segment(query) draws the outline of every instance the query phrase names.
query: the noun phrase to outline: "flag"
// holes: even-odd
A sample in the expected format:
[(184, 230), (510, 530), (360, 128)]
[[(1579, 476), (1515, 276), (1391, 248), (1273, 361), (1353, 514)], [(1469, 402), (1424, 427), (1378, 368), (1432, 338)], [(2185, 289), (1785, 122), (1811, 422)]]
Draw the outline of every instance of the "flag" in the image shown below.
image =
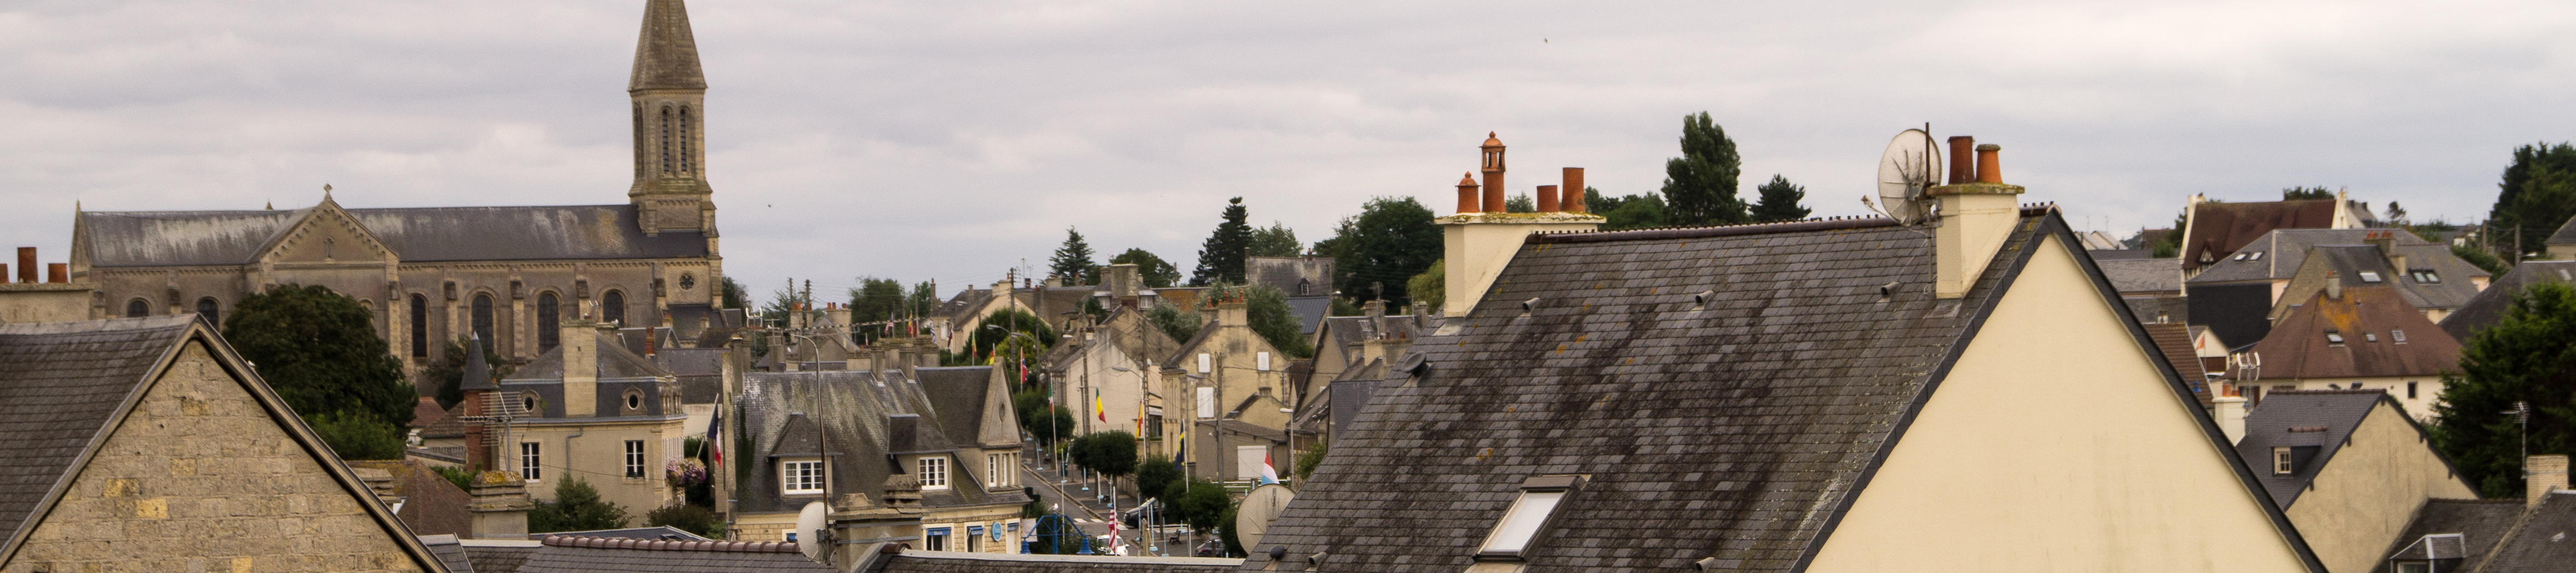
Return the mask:
[(721, 446), (721, 431), (723, 424), (721, 417), (721, 410), (711, 419), (705, 441), (705, 446), (708, 450), (711, 461), (715, 464), (721, 464), (723, 460)]
[(1260, 483), (1265, 485), (1280, 483), (1269, 453), (1265, 449), (1265, 455), (1261, 469)]
[(1102, 422), (1107, 422), (1105, 410), (1105, 401), (1101, 398), (1099, 389), (1095, 389), (1094, 401), (1097, 418)]

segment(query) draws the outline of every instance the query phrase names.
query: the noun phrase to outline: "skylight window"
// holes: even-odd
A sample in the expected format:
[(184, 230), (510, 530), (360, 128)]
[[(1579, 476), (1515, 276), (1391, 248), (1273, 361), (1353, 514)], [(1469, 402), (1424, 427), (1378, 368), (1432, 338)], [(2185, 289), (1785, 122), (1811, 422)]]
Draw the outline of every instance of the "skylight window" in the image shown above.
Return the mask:
[(2253, 252), (2247, 260), (2252, 261), (2258, 261), (2264, 256), (2264, 252), (2261, 252)]
[(2381, 275), (2374, 271), (2360, 271), (2358, 275), (2364, 283), (2378, 283), (2382, 281)]
[(2329, 330), (2324, 333), (2327, 340), (2331, 345), (2341, 345), (2345, 343), (2345, 338), (2337, 331), (2333, 330)]
[(2247, 260), (2249, 255), (2246, 253), (2239, 253), (2232, 258), (2232, 260), (2239, 261), (2243, 261)]
[(1481, 558), (1517, 559), (1523, 551), (1543, 530), (1552, 516), (1553, 512), (1575, 484), (1578, 478), (1571, 476), (1534, 476), (1524, 481), (1519, 495), (1480, 545), (1477, 556)]
[(2366, 342), (2377, 342), (2378, 338), (2374, 332), (2365, 331), (2364, 334)]
[(2442, 281), (2436, 271), (2429, 269), (2416, 269), (2409, 272), (2416, 283), (2427, 284), (2438, 284)]
[(2402, 330), (2397, 330), (2391, 329), (2391, 337), (2394, 344), (2405, 344), (2407, 341), (2406, 336)]

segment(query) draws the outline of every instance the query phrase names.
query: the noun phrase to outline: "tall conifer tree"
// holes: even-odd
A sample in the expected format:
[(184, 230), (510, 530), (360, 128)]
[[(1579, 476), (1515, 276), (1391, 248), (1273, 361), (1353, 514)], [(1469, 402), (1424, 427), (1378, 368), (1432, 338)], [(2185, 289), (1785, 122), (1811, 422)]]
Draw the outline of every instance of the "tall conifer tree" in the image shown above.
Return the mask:
[(1718, 225), (1743, 223), (1749, 219), (1745, 203), (1737, 196), (1740, 162), (1735, 144), (1706, 112), (1686, 116), (1680, 141), (1683, 155), (1667, 161), (1667, 178), (1662, 189), (1672, 223), (1684, 225)]
[(1097, 284), (1099, 266), (1094, 260), (1094, 253), (1083, 236), (1074, 228), (1068, 226), (1068, 239), (1054, 252), (1050, 261), (1052, 274), (1080, 284)]
[(1223, 211), (1223, 220), (1203, 244), (1191, 282), (1192, 286), (1206, 286), (1213, 283), (1241, 284), (1244, 280), (1247, 250), (1250, 246), (1253, 230), (1247, 223), (1248, 211), (1243, 205), (1241, 196), (1229, 199), (1229, 206)]

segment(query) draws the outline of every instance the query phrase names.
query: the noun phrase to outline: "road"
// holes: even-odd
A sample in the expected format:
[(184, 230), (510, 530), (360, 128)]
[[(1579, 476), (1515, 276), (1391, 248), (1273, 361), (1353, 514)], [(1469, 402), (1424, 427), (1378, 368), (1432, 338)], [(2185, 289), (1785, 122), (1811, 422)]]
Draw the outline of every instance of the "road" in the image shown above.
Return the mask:
[[(1064, 476), (1049, 468), (1049, 462), (1041, 461), (1037, 450), (1031, 449), (1024, 452), (1022, 460), (1031, 460), (1023, 466), (1023, 484), (1030, 486), (1049, 507), (1073, 519), (1084, 532), (1096, 539), (1110, 532), (1108, 521), (1112, 515), (1108, 506), (1099, 496), (1106, 483), (1082, 479), (1080, 470), (1072, 471), (1070, 476)], [(1187, 555), (1168, 541), (1170, 534), (1165, 534), (1165, 542), (1157, 544), (1138, 538), (1138, 530), (1122, 527), (1120, 533), (1122, 543), (1128, 545), (1128, 555), (1155, 555), (1154, 548), (1167, 555)], [(1117, 508), (1132, 509), (1138, 501), (1131, 497), (1119, 496)]]

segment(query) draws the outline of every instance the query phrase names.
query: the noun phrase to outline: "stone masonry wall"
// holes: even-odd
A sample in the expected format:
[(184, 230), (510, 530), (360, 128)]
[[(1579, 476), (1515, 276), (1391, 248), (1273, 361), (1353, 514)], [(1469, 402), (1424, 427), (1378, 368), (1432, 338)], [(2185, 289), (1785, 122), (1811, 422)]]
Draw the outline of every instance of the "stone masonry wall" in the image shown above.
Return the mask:
[(192, 342), (81, 472), (67, 496), (38, 522), (22, 550), (0, 568), (0, 573), (210, 572), (395, 571), (436, 570), (405, 553), (390, 531), (370, 517), (359, 503), (375, 503), (343, 489), (215, 360), (201, 342)]

